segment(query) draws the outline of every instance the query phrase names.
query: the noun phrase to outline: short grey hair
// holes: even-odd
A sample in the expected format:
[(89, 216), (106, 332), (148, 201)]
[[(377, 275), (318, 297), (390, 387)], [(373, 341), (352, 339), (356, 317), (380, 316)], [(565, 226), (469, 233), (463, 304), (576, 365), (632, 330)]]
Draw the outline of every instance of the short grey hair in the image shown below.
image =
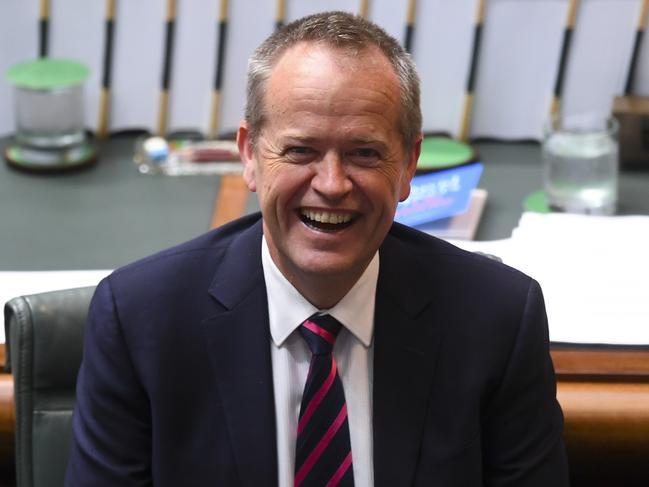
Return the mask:
[(401, 104), (400, 129), (404, 145), (408, 149), (412, 147), (421, 132), (422, 122), (420, 103), (420, 82), (415, 65), (411, 57), (394, 38), (377, 25), (358, 16), (344, 12), (323, 12), (299, 19), (276, 31), (255, 50), (248, 63), (247, 82), (247, 95), (245, 114), (251, 142), (255, 145), (266, 118), (264, 99), (266, 84), (276, 63), (285, 51), (301, 42), (314, 42), (345, 51), (350, 55), (354, 55), (373, 46), (378, 47), (392, 65), (399, 80)]

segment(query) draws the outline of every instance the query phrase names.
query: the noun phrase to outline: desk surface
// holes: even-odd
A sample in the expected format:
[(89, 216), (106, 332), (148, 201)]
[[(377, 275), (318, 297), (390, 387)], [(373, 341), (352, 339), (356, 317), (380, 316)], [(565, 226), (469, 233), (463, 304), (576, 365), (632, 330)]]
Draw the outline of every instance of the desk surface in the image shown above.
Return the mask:
[[(0, 270), (111, 269), (196, 236), (209, 228), (214, 199), (219, 187), (219, 177), (176, 177), (150, 176), (139, 174), (133, 162), (134, 137), (120, 137), (100, 144), (100, 159), (95, 166), (74, 173), (52, 174), (37, 174), (20, 172), (0, 162)], [(6, 140), (0, 140), (0, 149), (6, 144)]]
[[(198, 235), (209, 228), (215, 197), (219, 191), (220, 179), (215, 176), (192, 176), (180, 177), (146, 176), (138, 173), (132, 161), (135, 138), (131, 136), (119, 136), (101, 144), (99, 161), (96, 166), (79, 172), (53, 175), (22, 173), (0, 163), (0, 270), (108, 269), (113, 268)], [(476, 239), (487, 240), (508, 237), (518, 222), (524, 197), (541, 186), (541, 150), (536, 143), (478, 143), (476, 147), (485, 165), (480, 185), (490, 193)], [(649, 214), (649, 173), (623, 173), (620, 178), (620, 214), (636, 213)], [(259, 208), (252, 194), (248, 199), (246, 211), (253, 211)], [(0, 149), (6, 144), (6, 140), (0, 140)]]
[[(139, 175), (131, 160), (134, 137), (118, 137), (101, 145), (101, 159), (95, 167), (74, 174), (42, 175), (20, 173), (0, 163), (0, 270), (108, 269), (113, 268), (206, 231), (209, 227), (214, 203), (220, 184), (219, 177), (159, 177)], [(573, 471), (584, 478), (584, 485), (595, 486), (602, 472), (594, 468), (593, 459), (608, 457), (600, 465), (610, 463), (610, 452), (620, 453), (623, 466), (630, 459), (641, 465), (646, 464), (645, 458), (635, 459), (634, 453), (648, 451), (649, 438), (649, 351), (625, 353), (622, 362), (613, 352), (584, 357), (583, 351), (552, 350), (558, 374), (558, 394), (566, 419), (566, 435)], [(524, 197), (541, 186), (541, 153), (537, 144), (476, 143), (485, 167), (480, 186), (488, 190), (490, 196), (476, 238), (486, 240), (508, 237), (518, 222)], [(620, 179), (619, 213), (624, 214), (649, 214), (649, 173), (622, 173)], [(10, 445), (13, 434), (13, 394), (11, 377), (0, 373), (0, 443)], [(258, 208), (254, 196), (249, 196), (246, 206), (247, 213)], [(0, 459), (10, 460), (12, 455), (0, 452)], [(636, 485), (646, 485), (645, 477)], [(7, 142), (0, 139), (0, 149)]]

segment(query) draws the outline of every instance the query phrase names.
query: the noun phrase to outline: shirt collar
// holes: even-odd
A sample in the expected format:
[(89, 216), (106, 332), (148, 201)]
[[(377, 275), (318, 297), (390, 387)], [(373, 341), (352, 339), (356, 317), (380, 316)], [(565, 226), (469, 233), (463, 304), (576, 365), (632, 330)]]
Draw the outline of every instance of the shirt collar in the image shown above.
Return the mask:
[(293, 331), (297, 329), (302, 322), (315, 313), (320, 312), (326, 312), (335, 318), (367, 348), (371, 344), (373, 333), (376, 289), (379, 269), (379, 260), (377, 251), (362, 275), (345, 296), (333, 307), (327, 310), (320, 310), (307, 301), (284, 276), (272, 260), (265, 237), (262, 237), (262, 264), (268, 299), (270, 333), (275, 346), (280, 347)]

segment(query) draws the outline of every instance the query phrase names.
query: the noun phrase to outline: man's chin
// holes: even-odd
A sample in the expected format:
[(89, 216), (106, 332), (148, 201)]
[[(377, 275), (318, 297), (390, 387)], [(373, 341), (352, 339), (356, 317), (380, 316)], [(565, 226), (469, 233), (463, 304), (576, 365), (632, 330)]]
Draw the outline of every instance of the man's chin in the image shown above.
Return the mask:
[(325, 252), (315, 252), (313, 256), (302, 255), (296, 264), (301, 274), (310, 278), (344, 279), (346, 278), (357, 279), (368, 264), (370, 259), (362, 262), (357, 259), (353, 259), (347, 256), (342, 256), (338, 254)]

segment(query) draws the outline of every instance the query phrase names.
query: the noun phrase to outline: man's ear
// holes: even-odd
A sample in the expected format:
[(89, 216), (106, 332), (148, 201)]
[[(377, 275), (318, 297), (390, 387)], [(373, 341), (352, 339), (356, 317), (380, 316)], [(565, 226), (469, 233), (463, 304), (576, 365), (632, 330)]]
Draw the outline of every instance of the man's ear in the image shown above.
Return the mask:
[(423, 134), (419, 134), (418, 138), (412, 146), (407, 155), (407, 165), (402, 178), (401, 183), (399, 202), (402, 202), (406, 200), (410, 193), (411, 181), (415, 174), (417, 164), (421, 151), (421, 146), (423, 138)]
[(241, 160), (244, 166), (243, 177), (247, 187), (252, 192), (256, 192), (256, 160), (253, 147), (250, 138), (249, 129), (245, 120), (240, 123), (237, 133), (237, 143)]

